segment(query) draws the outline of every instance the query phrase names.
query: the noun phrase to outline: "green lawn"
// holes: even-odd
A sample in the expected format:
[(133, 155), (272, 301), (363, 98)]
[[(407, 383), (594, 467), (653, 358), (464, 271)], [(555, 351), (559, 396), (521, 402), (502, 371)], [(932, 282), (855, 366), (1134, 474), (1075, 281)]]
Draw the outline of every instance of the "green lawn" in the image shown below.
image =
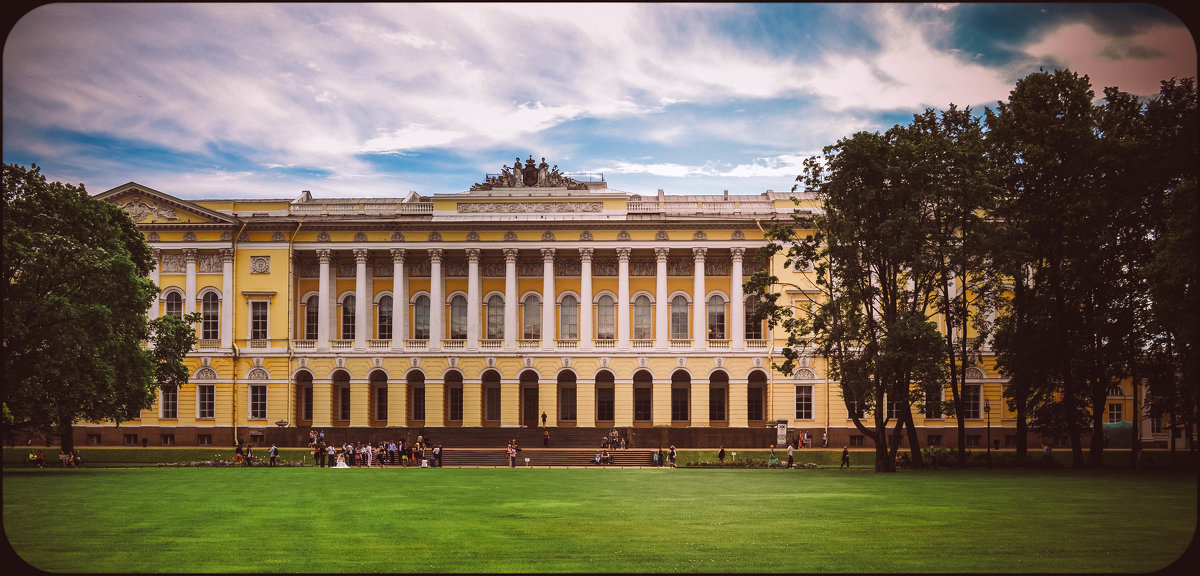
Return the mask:
[(3, 475), (3, 522), (11, 547), (33, 567), (52, 572), (981, 572), (1128, 572), (1160, 569), (1182, 555), (1196, 527), (1196, 479), (1190, 474), (1060, 470), (947, 470), (878, 474), (868, 470), (564, 469), (380, 469), (248, 468), (9, 469)]

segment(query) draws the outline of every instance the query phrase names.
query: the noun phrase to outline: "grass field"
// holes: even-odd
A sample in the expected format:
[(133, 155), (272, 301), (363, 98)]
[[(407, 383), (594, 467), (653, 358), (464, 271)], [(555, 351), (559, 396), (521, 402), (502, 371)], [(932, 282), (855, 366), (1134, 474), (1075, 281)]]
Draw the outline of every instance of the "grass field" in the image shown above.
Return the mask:
[(1014, 572), (1133, 572), (1164, 568), (1184, 552), (1196, 527), (1197, 487), (1194, 475), (1068, 470), (946, 470), (879, 474), (865, 470), (545, 469), (327, 469), (255, 468), (5, 469), (3, 477), (3, 522), (10, 545), (29, 565), (51, 572)]

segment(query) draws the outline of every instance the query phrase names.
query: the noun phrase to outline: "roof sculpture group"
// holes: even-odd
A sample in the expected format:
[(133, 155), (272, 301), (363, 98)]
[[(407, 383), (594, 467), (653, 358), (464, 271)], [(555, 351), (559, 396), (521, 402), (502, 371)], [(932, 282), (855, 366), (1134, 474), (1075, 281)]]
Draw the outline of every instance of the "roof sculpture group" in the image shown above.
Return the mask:
[(569, 190), (588, 190), (586, 184), (575, 180), (559, 172), (557, 165), (550, 167), (543, 156), (540, 164), (536, 164), (531, 155), (523, 164), (519, 157), (515, 158), (515, 162), (512, 167), (504, 166), (500, 174), (488, 174), (484, 182), (475, 184), (471, 187), (471, 191), (486, 190), (492, 190), (498, 188), (544, 187), (565, 188)]

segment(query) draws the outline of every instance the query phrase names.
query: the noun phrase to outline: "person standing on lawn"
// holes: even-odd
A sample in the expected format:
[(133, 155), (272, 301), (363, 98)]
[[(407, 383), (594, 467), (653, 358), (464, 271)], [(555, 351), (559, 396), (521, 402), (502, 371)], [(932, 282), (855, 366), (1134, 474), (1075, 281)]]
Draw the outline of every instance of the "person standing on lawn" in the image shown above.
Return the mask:
[(269, 467), (275, 467), (277, 463), (278, 455), (278, 449), (274, 442), (269, 450)]
[(787, 468), (793, 468), (793, 447), (790, 443), (788, 446), (788, 455)]
[(848, 448), (845, 444), (843, 447), (841, 462), (839, 469), (843, 467), (848, 469), (850, 466), (850, 458)]

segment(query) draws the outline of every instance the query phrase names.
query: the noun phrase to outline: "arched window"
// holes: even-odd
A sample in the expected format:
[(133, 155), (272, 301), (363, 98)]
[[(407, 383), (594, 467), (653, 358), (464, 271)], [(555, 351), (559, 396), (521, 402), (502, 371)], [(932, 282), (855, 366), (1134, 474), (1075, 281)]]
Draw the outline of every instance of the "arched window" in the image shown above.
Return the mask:
[(748, 339), (759, 339), (763, 338), (763, 321), (755, 321), (755, 310), (760, 298), (756, 295), (751, 295), (746, 298), (745, 303), (745, 333), (744, 337)]
[(498, 295), (492, 295), (487, 302), (487, 339), (504, 339), (504, 317), (505, 307), (503, 298)]
[(652, 338), (651, 325), (651, 308), (650, 299), (644, 294), (639, 296), (634, 300), (633, 307), (633, 337), (636, 339), (648, 339)]
[(304, 331), (305, 335), (305, 339), (314, 340), (318, 339), (319, 315), (319, 300), (317, 295), (311, 295), (305, 302), (305, 326)]
[(377, 338), (384, 340), (390, 340), (393, 336), (392, 318), (393, 314), (393, 300), (391, 296), (385, 295), (379, 299), (377, 318), (377, 327), (378, 333)]
[(523, 339), (537, 339), (541, 338), (541, 301), (537, 296), (531, 295), (525, 299), (523, 306), (524, 310), (523, 327)]
[(355, 339), (355, 328), (356, 320), (355, 316), (356, 310), (356, 298), (352, 295), (347, 295), (342, 302), (342, 312), (341, 316), (342, 320), (342, 339)]
[(684, 339), (688, 338), (688, 303), (686, 298), (682, 295), (678, 295), (671, 300), (670, 309), (670, 332), (671, 338), (678, 339)]
[(219, 322), (219, 300), (215, 292), (209, 291), (203, 296), (201, 309), (202, 313), (201, 339), (208, 340), (214, 340), (219, 338), (218, 330)]
[(450, 326), (449, 337), (452, 339), (465, 339), (467, 336), (467, 302), (465, 297), (460, 294), (453, 297), (450, 304)]
[(606, 340), (615, 339), (615, 309), (614, 302), (611, 296), (603, 295), (598, 299), (596, 312), (597, 318), (597, 323), (596, 327), (597, 333), (597, 339)]
[(579, 335), (578, 333), (579, 311), (578, 301), (573, 295), (568, 295), (563, 297), (560, 304), (560, 317), (559, 334), (561, 339), (578, 339)]
[(182, 296), (177, 292), (171, 292), (167, 294), (165, 304), (165, 315), (172, 316), (178, 318), (182, 318), (183, 314), (183, 309)]
[(413, 338), (419, 340), (428, 340), (430, 333), (430, 298), (426, 295), (421, 295), (415, 300), (414, 307), (413, 334)]
[(726, 316), (725, 309), (725, 300), (719, 295), (714, 295), (708, 300), (707, 313), (707, 328), (708, 338), (720, 340), (726, 338), (725, 321)]

